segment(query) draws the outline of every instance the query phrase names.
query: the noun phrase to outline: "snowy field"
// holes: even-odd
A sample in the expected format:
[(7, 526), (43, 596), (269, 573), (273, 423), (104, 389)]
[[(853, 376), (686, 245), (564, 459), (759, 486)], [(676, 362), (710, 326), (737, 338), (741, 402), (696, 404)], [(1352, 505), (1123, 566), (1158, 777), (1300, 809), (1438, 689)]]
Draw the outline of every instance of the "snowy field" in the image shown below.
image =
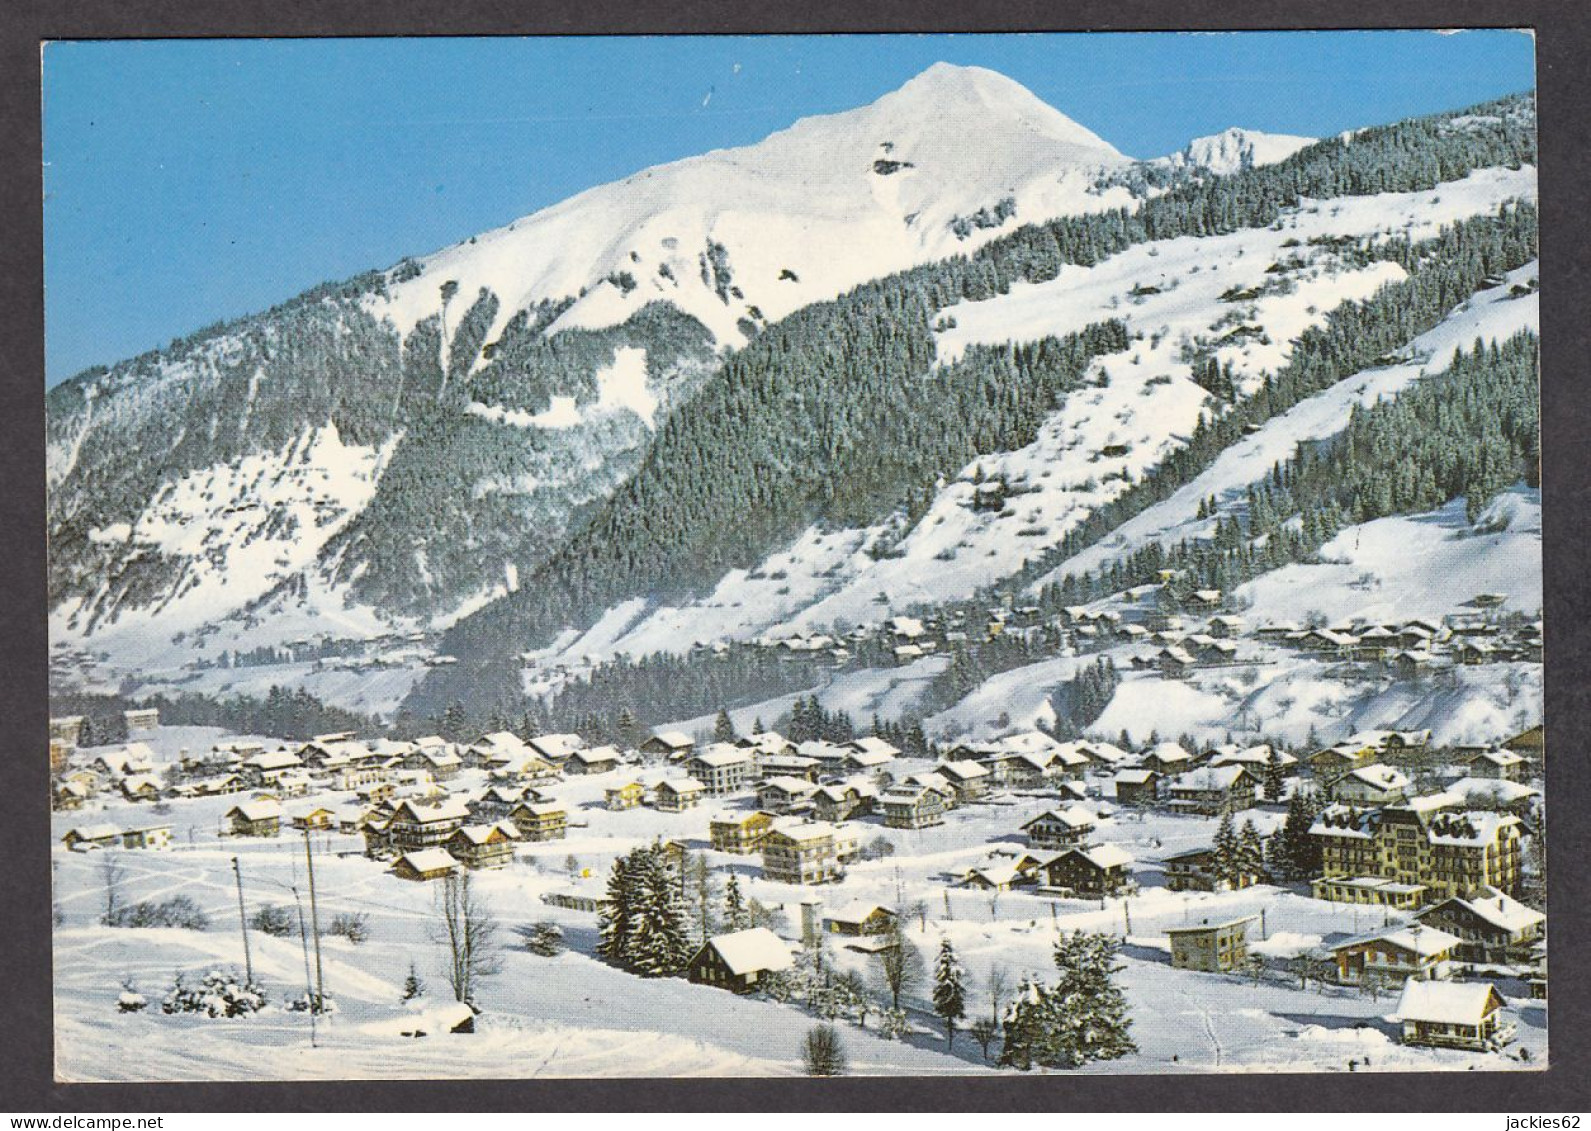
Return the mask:
[[(173, 825), (173, 848), (116, 853), (126, 872), (123, 903), (188, 894), (210, 915), (209, 930), (103, 928), (103, 854), (55, 850), (57, 1073), (63, 1080), (178, 1080), (420, 1076), (753, 1075), (798, 1073), (800, 1040), (815, 1020), (801, 1009), (671, 979), (645, 981), (595, 960), (596, 916), (541, 903), (547, 892), (600, 893), (614, 856), (654, 837), (679, 839), (706, 854), (720, 881), (731, 868), (748, 895), (784, 911), (783, 936), (798, 938), (801, 899), (817, 897), (826, 910), (859, 902), (912, 907), (907, 937), (930, 958), (941, 937), (950, 937), (973, 979), (969, 1013), (977, 1017), (992, 970), (1010, 980), (1053, 973), (1048, 954), (1057, 929), (1103, 930), (1123, 937), (1122, 975), (1139, 1052), (1092, 1069), (1107, 1072), (1348, 1070), (1519, 1068), (1546, 1064), (1545, 1007), (1503, 982), (1521, 1036), (1505, 1056), (1404, 1048), (1386, 1018), (1396, 1000), (1333, 987), (1303, 991), (1280, 968), (1260, 982), (1171, 968), (1166, 928), (1242, 914), (1264, 915), (1255, 948), (1279, 964), (1291, 955), (1391, 921), (1384, 912), (1315, 901), (1295, 891), (1269, 887), (1216, 895), (1166, 890), (1159, 860), (1210, 841), (1214, 820), (1157, 814), (1113, 816), (1108, 797), (1087, 802), (1101, 817), (1101, 837), (1133, 855), (1142, 892), (1126, 900), (1055, 900), (1025, 891), (989, 894), (950, 886), (949, 878), (1019, 842), (1019, 825), (1056, 802), (1053, 793), (1005, 794), (951, 813), (943, 826), (914, 832), (885, 829), (872, 818), (859, 823), (864, 843), (883, 836), (897, 850), (890, 858), (854, 864), (839, 885), (803, 889), (761, 880), (756, 859), (706, 851), (708, 821), (716, 811), (754, 807), (750, 794), (718, 799), (681, 814), (603, 809), (602, 790), (632, 777), (655, 782), (664, 770), (575, 777), (551, 789), (572, 811), (567, 840), (523, 846), (512, 867), (475, 875), (501, 923), (502, 970), (484, 981), (477, 1034), (407, 1038), (396, 1034), (415, 1019), (398, 1001), (411, 960), (429, 987), (427, 1007), (448, 1001), (431, 885), (403, 882), (361, 855), (357, 837), (311, 833), (321, 923), (344, 911), (367, 914), (372, 937), (360, 946), (332, 937), (322, 941), (326, 985), (339, 1010), (311, 1036), (307, 1017), (272, 1007), (250, 1019), (204, 1020), (161, 1015), (157, 1006), (175, 972), (243, 965), (231, 858), (239, 859), (250, 913), (267, 902), (291, 907), (307, 881), (302, 833), (261, 840), (217, 837), (221, 816), (237, 798), (173, 801), (165, 817), (120, 801), (53, 819), (55, 837), (76, 825), (161, 819)], [(844, 1024), (844, 1040), (856, 1073), (944, 1074), (993, 1071), (965, 1034), (949, 1052), (928, 1007), (926, 985), (907, 996), (913, 1031), (900, 1041)], [(250, 932), (257, 973), (274, 1003), (305, 991), (305, 957), (297, 936), (278, 938)], [(534, 956), (521, 947), (516, 929), (545, 919), (561, 924), (569, 950), (553, 959)], [(153, 743), (164, 756), (217, 735), (203, 728), (171, 728)], [(141, 1015), (115, 1011), (124, 976), (155, 1004)], [(876, 961), (829, 940), (831, 963), (865, 971)], [(1280, 822), (1279, 810), (1252, 813), (1263, 834)], [(469, 771), (449, 787), (464, 794), (483, 784)], [(350, 795), (321, 795), (286, 806), (346, 802)]]

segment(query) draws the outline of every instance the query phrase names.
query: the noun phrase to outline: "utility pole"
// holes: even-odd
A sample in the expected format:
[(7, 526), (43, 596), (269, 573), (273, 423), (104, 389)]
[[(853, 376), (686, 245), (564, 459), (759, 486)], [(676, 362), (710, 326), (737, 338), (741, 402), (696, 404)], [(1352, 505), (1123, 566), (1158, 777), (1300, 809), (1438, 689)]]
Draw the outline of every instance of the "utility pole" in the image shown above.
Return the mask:
[(232, 860), (236, 881), (240, 922), (248, 983), (252, 986), (254, 982), (250, 945), (249, 941), (240, 865), (238, 857), (234, 856)]
[(314, 937), (315, 961), (315, 986), (316, 998), (315, 1007), (317, 1011), (324, 1007), (324, 987), (319, 928), (310, 834), (310, 829), (306, 826), (304, 832), (311, 914), (311, 921)]
[(294, 894), (305, 968), (306, 984), (306, 996), (310, 1021), (312, 1048), (317, 1046), (316, 1018), (319, 1003), (315, 999), (315, 990), (311, 978), (308, 943), (303, 914), (302, 902), (299, 896), (298, 890), (295, 886), (290, 889)]

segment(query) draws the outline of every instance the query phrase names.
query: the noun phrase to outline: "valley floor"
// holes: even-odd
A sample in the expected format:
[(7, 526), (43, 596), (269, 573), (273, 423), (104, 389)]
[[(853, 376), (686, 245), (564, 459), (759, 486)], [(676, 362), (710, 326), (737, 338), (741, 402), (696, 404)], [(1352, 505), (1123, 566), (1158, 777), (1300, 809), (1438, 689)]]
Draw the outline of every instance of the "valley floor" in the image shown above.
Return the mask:
[[(1124, 812), (1102, 822), (1102, 837), (1133, 855), (1142, 892), (1125, 901), (1054, 900), (1027, 892), (984, 893), (951, 886), (950, 877), (984, 860), (996, 845), (1018, 845), (1020, 823), (1055, 803), (1054, 795), (1010, 793), (952, 812), (944, 826), (909, 833), (862, 821), (863, 843), (881, 836), (896, 848), (893, 857), (854, 864), (839, 885), (802, 889), (762, 880), (757, 859), (709, 851), (706, 825), (715, 811), (755, 807), (747, 793), (678, 814), (602, 808), (602, 790), (629, 778), (652, 782), (665, 771), (627, 769), (564, 781), (552, 790), (571, 810), (568, 839), (524, 846), (510, 868), (475, 874), (501, 925), (501, 970), (483, 981), (477, 1033), (403, 1038), (415, 1015), (398, 1001), (411, 963), (430, 988), (422, 1005), (448, 1002), (432, 885), (399, 880), (362, 854), (358, 837), (312, 833), (321, 924), (343, 912), (367, 914), (371, 938), (360, 946), (330, 936), (322, 941), (326, 985), (339, 1010), (312, 1035), (305, 1014), (283, 1012), (279, 1003), (304, 992), (306, 959), (298, 938), (250, 933), (254, 966), (274, 1005), (253, 1018), (204, 1020), (162, 1015), (158, 1005), (176, 972), (243, 966), (232, 859), (239, 860), (250, 914), (266, 902), (291, 907), (307, 881), (302, 833), (256, 840), (218, 836), (222, 815), (238, 798), (171, 801), (165, 815), (115, 800), (99, 811), (56, 814), (53, 833), (92, 823), (170, 822), (174, 846), (164, 851), (121, 851), (123, 903), (188, 894), (210, 916), (209, 930), (107, 928), (97, 924), (104, 902), (103, 853), (54, 852), (57, 1075), (69, 1081), (417, 1077), (759, 1075), (800, 1073), (800, 1039), (817, 1020), (800, 1008), (671, 979), (642, 980), (595, 959), (596, 916), (541, 902), (552, 891), (600, 895), (613, 857), (655, 837), (679, 839), (705, 855), (720, 877), (731, 868), (748, 895), (784, 910), (783, 936), (797, 937), (802, 899), (819, 898), (826, 912), (856, 902), (924, 906), (907, 933), (929, 961), (942, 936), (952, 940), (972, 980), (968, 1013), (981, 1014), (990, 972), (1000, 970), (1012, 986), (1025, 974), (1052, 975), (1049, 952), (1057, 930), (1101, 930), (1122, 937), (1122, 972), (1138, 1053), (1088, 1069), (1108, 1073), (1251, 1071), (1537, 1068), (1546, 1063), (1546, 1010), (1515, 981), (1502, 982), (1520, 1037), (1502, 1055), (1405, 1048), (1386, 1018), (1396, 999), (1335, 987), (1302, 989), (1282, 968), (1289, 956), (1382, 924), (1386, 912), (1322, 902), (1276, 886), (1218, 895), (1171, 893), (1157, 863), (1168, 854), (1209, 842), (1213, 819)], [(900, 1041), (842, 1023), (854, 1074), (946, 1074), (994, 1071), (965, 1033), (948, 1052), (923, 990), (907, 995), (913, 1031)], [(1265, 916), (1255, 948), (1276, 966), (1259, 981), (1171, 968), (1166, 928), (1240, 913)], [(517, 929), (544, 920), (560, 924), (569, 949), (552, 959), (524, 950)], [(200, 728), (165, 728), (152, 743), (164, 757), (221, 737)], [(866, 971), (875, 961), (832, 940), (827, 948), (835, 965)], [(151, 1001), (145, 1013), (116, 1012), (124, 977)], [(1253, 812), (1263, 833), (1281, 821), (1279, 810)], [(467, 771), (454, 792), (478, 785)], [(317, 805), (352, 800), (320, 793)], [(1088, 804), (1109, 815), (1109, 797)]]

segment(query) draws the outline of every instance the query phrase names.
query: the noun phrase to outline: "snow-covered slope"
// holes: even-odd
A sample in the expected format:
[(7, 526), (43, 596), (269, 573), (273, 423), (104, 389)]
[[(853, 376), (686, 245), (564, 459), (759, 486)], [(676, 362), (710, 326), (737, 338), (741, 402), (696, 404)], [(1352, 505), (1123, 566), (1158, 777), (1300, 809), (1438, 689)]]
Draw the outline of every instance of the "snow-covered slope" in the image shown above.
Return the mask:
[[(1341, 302), (1363, 298), (1404, 275), (1395, 263), (1355, 266), (1309, 240), (1322, 236), (1430, 238), (1444, 224), (1491, 211), (1507, 199), (1535, 197), (1535, 170), (1487, 169), (1436, 190), (1303, 203), (1269, 228), (1141, 244), (1091, 267), (1067, 266), (1051, 282), (1015, 286), (1006, 296), (949, 307), (939, 339), (939, 358), (952, 361), (974, 343), (1019, 342), (1068, 333), (1113, 316), (1144, 336), (1126, 354), (1104, 357), (1090, 372), (1102, 386), (1072, 394), (1053, 413), (1032, 445), (981, 458), (942, 485), (923, 517), (906, 530), (895, 520), (865, 529), (808, 532), (752, 570), (731, 571), (709, 596), (690, 604), (649, 609), (636, 600), (553, 652), (567, 658), (687, 650), (693, 643), (876, 622), (893, 612), (967, 597), (1012, 574), (1183, 443), (1211, 401), (1193, 381), (1185, 350), (1193, 342), (1209, 347), (1247, 390), (1289, 358), (1293, 341)], [(1226, 476), (1261, 473), (1298, 439), (1331, 434), (1345, 426), (1352, 403), (1395, 391), (1422, 373), (1423, 359), (1343, 383), (1299, 406), (1235, 448), (1207, 473), (1206, 495), (1219, 490)], [(1478, 336), (1500, 339), (1536, 322), (1536, 297), (1512, 300), (1504, 286), (1479, 296), (1415, 346), (1417, 356), (1446, 355)], [(1190, 487), (1142, 516), (1088, 559), (1130, 548), (1136, 530), (1193, 518), (1200, 497)], [(974, 476), (1015, 487), (1001, 511), (973, 507)], [(1245, 287), (1266, 292), (1236, 303), (1222, 297)], [(1512, 276), (1518, 282), (1536, 274), (1527, 266)], [(1231, 336), (1234, 323), (1255, 329)]]

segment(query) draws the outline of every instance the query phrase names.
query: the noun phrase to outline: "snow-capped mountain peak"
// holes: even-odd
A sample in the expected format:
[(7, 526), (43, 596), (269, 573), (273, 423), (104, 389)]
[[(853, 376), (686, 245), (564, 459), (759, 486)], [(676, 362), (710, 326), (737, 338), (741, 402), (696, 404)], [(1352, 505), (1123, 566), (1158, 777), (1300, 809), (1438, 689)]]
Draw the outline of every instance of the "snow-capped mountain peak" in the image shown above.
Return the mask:
[(1159, 163), (1182, 168), (1200, 169), (1212, 175), (1227, 175), (1247, 169), (1278, 163), (1319, 139), (1293, 135), (1274, 134), (1232, 127), (1219, 133), (1194, 139), (1179, 152), (1159, 159)]
[(494, 332), (519, 311), (543, 299), (579, 298), (550, 330), (614, 326), (651, 301), (669, 302), (705, 324), (721, 344), (742, 344), (746, 329), (843, 292), (861, 281), (975, 247), (1019, 225), (1073, 213), (1130, 205), (1134, 199), (1126, 188), (1098, 189), (1098, 173), (1128, 163), (1116, 149), (1009, 78), (981, 68), (938, 64), (863, 108), (802, 119), (753, 145), (715, 151), (648, 169), (575, 197), (421, 260), (421, 274), (394, 287), (388, 313), (403, 333), (438, 310), (439, 284), (455, 280), (465, 296), (488, 288), (502, 300)]

